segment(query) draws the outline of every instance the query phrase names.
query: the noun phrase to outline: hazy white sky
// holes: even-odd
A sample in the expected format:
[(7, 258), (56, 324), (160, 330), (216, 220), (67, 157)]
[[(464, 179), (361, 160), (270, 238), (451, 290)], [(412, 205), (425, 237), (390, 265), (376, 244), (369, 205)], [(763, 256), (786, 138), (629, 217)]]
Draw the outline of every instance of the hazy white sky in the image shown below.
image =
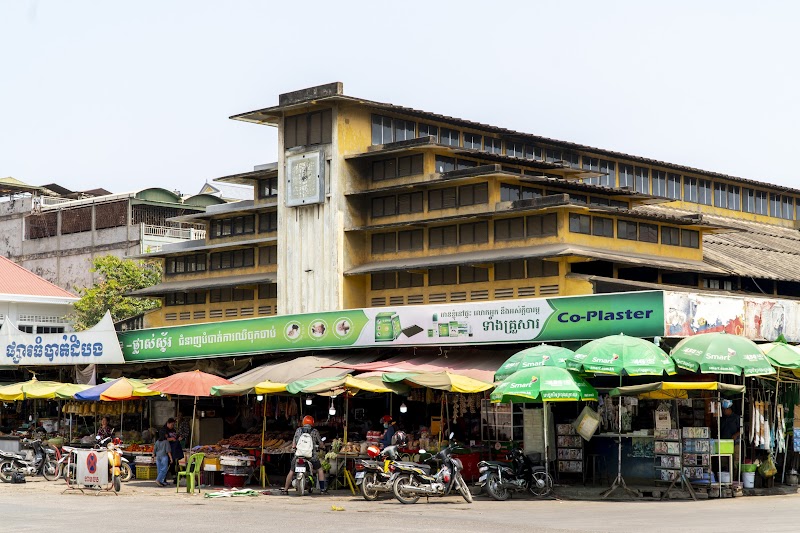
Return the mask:
[(277, 104), (278, 93), (341, 80), (347, 94), (413, 107), (528, 132), (790, 186), (798, 186), (796, 156), (800, 136), (799, 3), (787, 1), (651, 2), (634, 1), (390, 2), (151, 1), (7, 0), (0, 2), (0, 174), (35, 184), (56, 182), (75, 190), (103, 187), (116, 193), (156, 185), (194, 194), (206, 180), (243, 171), (276, 158), (275, 129), (228, 120), (229, 115)]

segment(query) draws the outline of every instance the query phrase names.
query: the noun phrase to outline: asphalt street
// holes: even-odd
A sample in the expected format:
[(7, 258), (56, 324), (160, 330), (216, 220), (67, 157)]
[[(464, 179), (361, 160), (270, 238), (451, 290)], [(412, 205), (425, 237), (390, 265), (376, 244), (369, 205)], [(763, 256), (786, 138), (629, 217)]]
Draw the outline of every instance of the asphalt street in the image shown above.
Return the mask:
[(459, 497), (425, 500), (413, 505), (403, 505), (389, 497), (377, 502), (368, 502), (344, 492), (323, 496), (270, 495), (214, 499), (154, 486), (153, 482), (131, 482), (123, 485), (120, 495), (64, 492), (65, 483), (30, 479), (25, 485), (0, 484), (0, 522), (3, 531), (26, 532), (58, 531), (103, 532), (170, 532), (181, 531), (225, 533), (242, 531), (291, 532), (299, 529), (315, 532), (358, 530), (374, 532), (425, 531), (468, 533), (477, 532), (631, 532), (664, 533), (764, 531), (770, 532), (797, 531), (797, 510), (800, 505), (800, 495), (752, 497), (701, 501), (575, 501), (516, 498), (506, 502), (496, 502), (479, 495), (471, 506)]

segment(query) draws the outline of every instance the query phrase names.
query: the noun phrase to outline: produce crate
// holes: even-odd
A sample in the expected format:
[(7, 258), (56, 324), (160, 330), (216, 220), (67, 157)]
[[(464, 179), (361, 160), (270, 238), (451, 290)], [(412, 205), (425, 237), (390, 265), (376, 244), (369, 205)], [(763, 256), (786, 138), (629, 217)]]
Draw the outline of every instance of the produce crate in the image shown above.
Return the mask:
[(155, 480), (157, 477), (157, 470), (156, 466), (144, 465), (136, 465), (136, 478), (140, 480)]

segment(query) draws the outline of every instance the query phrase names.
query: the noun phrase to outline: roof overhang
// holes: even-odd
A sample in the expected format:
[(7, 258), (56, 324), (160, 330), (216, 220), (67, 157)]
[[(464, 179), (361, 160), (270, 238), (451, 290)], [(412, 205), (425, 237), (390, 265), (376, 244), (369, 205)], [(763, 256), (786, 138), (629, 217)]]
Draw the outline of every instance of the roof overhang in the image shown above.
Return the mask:
[(136, 296), (145, 297), (207, 289), (231, 287), (268, 283), (274, 283), (277, 275), (273, 272), (234, 276), (207, 278), (166, 282), (155, 285), (150, 287), (129, 292), (125, 296)]

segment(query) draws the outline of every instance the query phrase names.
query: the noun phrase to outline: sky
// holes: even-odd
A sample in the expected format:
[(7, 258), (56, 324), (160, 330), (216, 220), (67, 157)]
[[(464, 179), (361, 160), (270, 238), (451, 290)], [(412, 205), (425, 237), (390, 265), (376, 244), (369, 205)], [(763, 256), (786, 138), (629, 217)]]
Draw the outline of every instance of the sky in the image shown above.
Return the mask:
[(787, 1), (553, 1), (489, 2), (483, 1), (315, 2), (137, 0), (125, 1), (0, 0), (0, 175), (37, 185), (55, 182), (74, 191), (102, 187), (118, 194), (156, 185), (192, 195), (213, 178), (252, 170), (252, 166), (276, 160), (276, 129), (228, 119), (231, 115), (275, 105), (280, 93), (335, 81), (343, 81), (345, 94), (402, 105), (536, 134), (797, 188), (795, 156), (800, 135), (799, 72), (798, 66), (800, 3)]

